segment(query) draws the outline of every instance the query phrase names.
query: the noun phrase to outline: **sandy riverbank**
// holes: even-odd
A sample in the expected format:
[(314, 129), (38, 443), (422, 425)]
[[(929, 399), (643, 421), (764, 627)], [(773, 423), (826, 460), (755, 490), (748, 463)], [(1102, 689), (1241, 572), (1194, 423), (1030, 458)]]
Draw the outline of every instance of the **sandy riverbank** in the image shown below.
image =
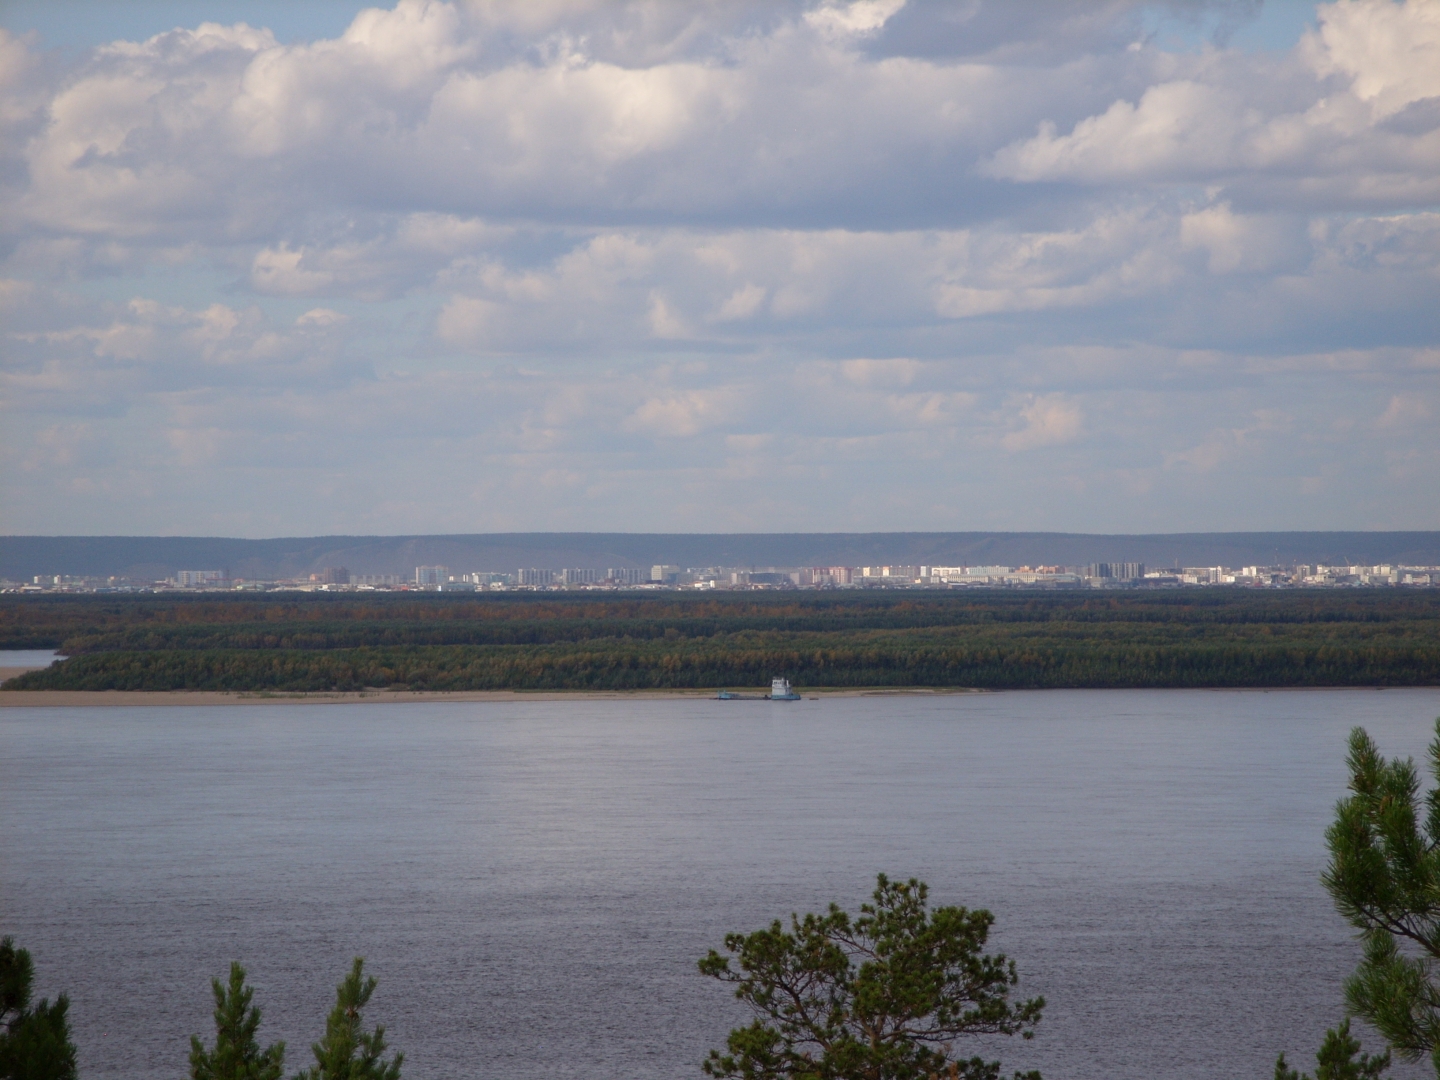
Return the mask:
[(38, 669), (33, 667), (19, 666), (21, 667), (0, 667), (0, 685), (12, 678), (16, 677), (29, 671)]
[[(431, 702), (435, 701), (470, 702), (565, 701), (603, 700), (690, 700), (715, 698), (715, 690), (619, 691), (391, 691), (289, 693), (283, 692), (142, 691), (0, 691), (0, 707), (79, 707), (255, 705), (286, 704), (350, 704)], [(889, 689), (808, 690), (804, 695), (807, 700), (838, 697), (953, 694), (982, 692), (962, 689)]]

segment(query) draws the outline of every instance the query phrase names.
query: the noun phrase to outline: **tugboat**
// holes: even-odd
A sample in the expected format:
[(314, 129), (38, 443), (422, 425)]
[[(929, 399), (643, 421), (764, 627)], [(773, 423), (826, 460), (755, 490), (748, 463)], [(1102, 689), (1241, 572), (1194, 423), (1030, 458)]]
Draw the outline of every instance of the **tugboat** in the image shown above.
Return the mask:
[(771, 701), (795, 701), (802, 700), (801, 695), (794, 692), (787, 678), (777, 677), (772, 680), (772, 688), (769, 697)]
[(717, 700), (788, 701), (796, 701), (803, 700), (801, 696), (793, 690), (788, 679), (777, 677), (772, 680), (772, 685), (770, 694), (748, 694), (722, 690), (717, 693)]

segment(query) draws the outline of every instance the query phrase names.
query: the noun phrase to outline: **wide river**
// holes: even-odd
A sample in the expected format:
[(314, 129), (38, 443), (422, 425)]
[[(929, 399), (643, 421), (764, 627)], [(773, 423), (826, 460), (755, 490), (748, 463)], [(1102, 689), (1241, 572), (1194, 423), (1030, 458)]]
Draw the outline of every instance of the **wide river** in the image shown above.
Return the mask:
[(596, 701), (0, 710), (0, 928), (34, 953), (40, 994), (68, 991), (84, 1080), (185, 1076), (189, 1034), (211, 1035), (209, 980), (238, 958), (248, 967), (265, 1015), (262, 1036), (287, 1040), (290, 1073), (307, 1062), (348, 959), (361, 954), (380, 983), (367, 1014), (406, 1055), (406, 1078), (700, 1078), (699, 1061), (747, 1016), (724, 987), (697, 974), (694, 962), (726, 934), (837, 901), (854, 910), (881, 872), (928, 881), (934, 902), (989, 907), (998, 919), (992, 944), (1018, 960), (1024, 992), (1048, 1000), (1038, 1038), (996, 1047), (1008, 1071), (1038, 1066), (1049, 1080), (1268, 1079), (1277, 1050), (1309, 1068), (1324, 1028), (1341, 1018), (1341, 984), (1358, 950), (1317, 880), (1326, 859), (1322, 833), (1345, 784), (1345, 735), (1361, 723), (1388, 753), (1422, 756), (1440, 709), (1440, 690), (1309, 692), (1059, 692), (842, 698), (802, 702)]

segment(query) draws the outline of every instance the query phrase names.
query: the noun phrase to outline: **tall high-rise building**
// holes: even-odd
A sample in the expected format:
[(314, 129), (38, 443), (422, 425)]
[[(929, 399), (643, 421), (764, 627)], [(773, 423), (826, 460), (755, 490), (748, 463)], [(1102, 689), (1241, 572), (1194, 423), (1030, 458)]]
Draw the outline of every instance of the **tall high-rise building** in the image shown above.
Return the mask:
[(514, 579), (513, 575), (501, 572), (487, 571), (476, 571), (464, 576), (462, 580), (478, 585), (489, 586), (510, 584)]
[(1091, 563), (1086, 569), (1085, 576), (1097, 579), (1131, 581), (1142, 579), (1145, 575), (1145, 564), (1138, 562)]
[(176, 575), (176, 583), (182, 587), (190, 587), (221, 584), (228, 580), (228, 572), (223, 570), (186, 570), (178, 571)]
[(414, 577), (414, 584), (421, 586), (428, 585), (438, 585), (446, 582), (450, 573), (449, 568), (444, 566), (420, 566), (415, 568)]

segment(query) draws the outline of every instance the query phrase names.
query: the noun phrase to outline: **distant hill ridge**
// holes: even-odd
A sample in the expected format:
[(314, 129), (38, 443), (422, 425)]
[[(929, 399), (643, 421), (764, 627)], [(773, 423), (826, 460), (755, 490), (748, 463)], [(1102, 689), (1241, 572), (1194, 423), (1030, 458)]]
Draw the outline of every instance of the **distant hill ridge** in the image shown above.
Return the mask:
[(660, 534), (623, 533), (508, 533), (248, 539), (209, 537), (0, 536), (0, 577), (25, 581), (35, 575), (122, 576), (140, 580), (161, 579), (183, 569), (224, 569), (233, 577), (263, 580), (306, 576), (328, 566), (344, 566), (353, 573), (410, 576), (417, 565), (444, 565), (457, 572), (492, 570), (633, 567), (667, 563), (681, 566), (976, 565), (1084, 564), (1103, 561), (1139, 561), (1151, 566), (1231, 566), (1309, 563), (1440, 565), (1440, 531), (1353, 532), (1249, 532), (1116, 535), (1030, 532), (960, 532)]

